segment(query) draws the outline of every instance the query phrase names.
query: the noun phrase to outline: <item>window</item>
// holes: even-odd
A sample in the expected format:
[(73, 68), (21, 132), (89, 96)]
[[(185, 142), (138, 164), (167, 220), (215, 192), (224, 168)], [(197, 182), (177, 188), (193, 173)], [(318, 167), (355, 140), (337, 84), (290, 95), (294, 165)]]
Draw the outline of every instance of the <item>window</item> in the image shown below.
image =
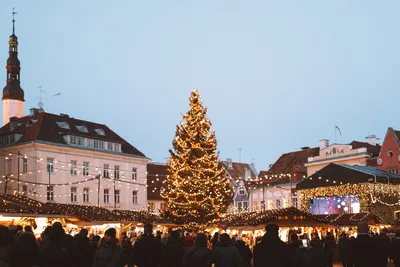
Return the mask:
[(117, 165), (115, 165), (114, 168), (114, 177), (115, 179), (119, 179), (120, 177), (120, 167)]
[(77, 137), (77, 145), (80, 146), (84, 146), (84, 138), (82, 137)]
[(88, 203), (89, 201), (89, 188), (84, 188), (83, 191), (83, 201), (84, 203)]
[(70, 127), (68, 123), (69, 122), (56, 122), (59, 127), (65, 129), (70, 129)]
[(131, 200), (133, 200), (133, 204), (138, 204), (138, 192), (136, 191), (132, 191), (132, 195), (133, 199)]
[(22, 191), (23, 195), (26, 195), (28, 190), (27, 189), (27, 185), (22, 185)]
[(398, 170), (397, 169), (393, 169), (388, 171), (391, 173), (396, 174), (398, 173)]
[(54, 190), (53, 186), (47, 186), (47, 201), (50, 202), (54, 201)]
[(276, 209), (280, 209), (281, 207), (281, 200), (277, 199), (276, 200)]
[(77, 161), (71, 160), (70, 167), (70, 174), (73, 175), (77, 175)]
[(105, 133), (103, 129), (95, 129), (95, 131), (98, 135), (105, 136)]
[(242, 202), (238, 202), (237, 205), (237, 209), (239, 212), (242, 211)]
[(297, 198), (292, 198), (292, 206), (296, 208), (298, 208), (298, 203)]
[(166, 209), (166, 203), (160, 203), (160, 210), (162, 210), (162, 211)]
[(22, 172), (24, 173), (28, 172), (28, 160), (27, 158), (23, 158), (22, 165)]
[(70, 144), (75, 145), (77, 144), (77, 137), (75, 136), (70, 136)]
[(113, 150), (113, 143), (109, 142), (108, 141), (107, 146), (108, 150)]
[(88, 176), (89, 174), (89, 162), (83, 162), (83, 176)]
[(244, 195), (245, 194), (245, 190), (243, 186), (242, 185), (239, 189), (239, 195)]
[(109, 189), (104, 189), (104, 203), (109, 203)]
[(34, 119), (32, 119), (28, 121), (27, 126), (28, 127), (29, 127), (36, 123), (38, 120)]
[(75, 127), (79, 130), (78, 131), (86, 133), (88, 133), (88, 128), (86, 126), (82, 125), (78, 125)]
[(151, 202), (149, 202), (148, 205), (148, 211), (150, 212), (154, 212), (155, 208), (155, 203)]
[(54, 158), (47, 158), (47, 172), (54, 173)]
[(246, 210), (248, 209), (248, 202), (244, 201), (246, 202), (243, 202), (243, 209)]
[(104, 178), (109, 178), (109, 165), (108, 164), (104, 164), (104, 168), (103, 175)]
[(94, 140), (94, 148), (99, 148), (99, 141), (98, 140)]
[(133, 167), (132, 170), (132, 180), (137, 180), (137, 168)]
[(119, 204), (120, 202), (120, 190), (115, 190), (114, 193), (114, 197), (115, 199), (114, 200), (116, 204)]
[(77, 202), (77, 188), (75, 187), (71, 187), (71, 191), (70, 195), (71, 199), (71, 202)]
[(99, 149), (104, 149), (104, 141), (99, 141)]
[(258, 211), (258, 201), (254, 201), (253, 204), (253, 211)]
[(13, 167), (12, 163), (12, 159), (6, 158), (6, 173), (7, 175), (11, 175), (13, 172), (12, 165)]

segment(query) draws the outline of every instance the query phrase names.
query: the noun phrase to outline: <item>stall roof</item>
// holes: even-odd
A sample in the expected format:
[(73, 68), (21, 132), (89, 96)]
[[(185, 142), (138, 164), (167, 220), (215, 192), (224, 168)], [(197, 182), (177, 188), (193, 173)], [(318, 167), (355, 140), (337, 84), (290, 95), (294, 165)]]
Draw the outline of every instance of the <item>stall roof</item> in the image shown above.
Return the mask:
[(382, 223), (377, 216), (376, 216), (371, 213), (359, 213), (355, 214), (349, 213), (344, 213), (340, 214), (320, 215), (316, 216), (329, 222), (330, 225), (339, 226), (356, 226), (359, 222), (363, 221), (367, 221), (369, 225), (377, 225), (382, 224)]
[(47, 204), (39, 202), (35, 200), (28, 198), (24, 196), (16, 195), (0, 194), (0, 213), (5, 214), (10, 214), (18, 216), (21, 216), (21, 214), (29, 214), (33, 216), (37, 216), (39, 215), (49, 217), (51, 214), (51, 217), (59, 216), (64, 215)]
[(400, 176), (389, 172), (384, 171), (368, 166), (355, 166), (344, 164), (339, 165), (331, 163), (317, 172), (301, 181), (297, 185), (298, 190), (322, 187), (334, 186), (348, 183), (352, 184), (374, 182), (383, 183), (400, 184)]
[(270, 223), (274, 223), (282, 227), (287, 226), (317, 226), (326, 225), (329, 223), (324, 219), (311, 214), (297, 209), (292, 207), (293, 208), (278, 209), (268, 210), (257, 212), (253, 212), (239, 213), (225, 216), (224, 218), (221, 218), (220, 224), (228, 226), (252, 226), (265, 225)]

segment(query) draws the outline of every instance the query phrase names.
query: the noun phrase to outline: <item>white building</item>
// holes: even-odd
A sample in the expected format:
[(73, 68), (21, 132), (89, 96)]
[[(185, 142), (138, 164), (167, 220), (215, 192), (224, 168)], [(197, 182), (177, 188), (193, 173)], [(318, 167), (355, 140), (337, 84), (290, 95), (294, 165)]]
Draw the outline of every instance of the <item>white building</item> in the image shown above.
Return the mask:
[(146, 186), (146, 167), (149, 160), (145, 155), (114, 132), (105, 125), (73, 118), (63, 114), (58, 115), (47, 113), (42, 109), (31, 109), (29, 115), (25, 116), (20, 112), (24, 105), (24, 93), (20, 86), (20, 67), (16, 52), (18, 44), (14, 31), (10, 38), (10, 56), (7, 62), (7, 84), (3, 91), (3, 126), (0, 130), (0, 192), (12, 194), (23, 194), (42, 202), (49, 202), (94, 205), (115, 209), (147, 209)]

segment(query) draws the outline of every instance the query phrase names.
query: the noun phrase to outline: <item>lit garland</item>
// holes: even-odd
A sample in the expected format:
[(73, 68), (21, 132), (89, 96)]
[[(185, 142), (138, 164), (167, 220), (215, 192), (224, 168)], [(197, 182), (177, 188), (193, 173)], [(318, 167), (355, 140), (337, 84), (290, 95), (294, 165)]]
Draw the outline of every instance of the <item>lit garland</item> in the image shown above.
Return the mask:
[(173, 143), (174, 150), (170, 150), (171, 157), (168, 171), (169, 175), (165, 181), (166, 189), (162, 193), (162, 197), (166, 199), (169, 211), (163, 214), (167, 217), (178, 222), (194, 222), (203, 223), (216, 218), (227, 209), (227, 198), (231, 196), (232, 190), (225, 170), (223, 166), (219, 161), (216, 151), (217, 144), (214, 132), (211, 132), (211, 124), (206, 116), (207, 110), (203, 106), (198, 92), (195, 90), (191, 93), (190, 102), (190, 109), (187, 113), (183, 115), (183, 119), (179, 126), (176, 127), (176, 133)]

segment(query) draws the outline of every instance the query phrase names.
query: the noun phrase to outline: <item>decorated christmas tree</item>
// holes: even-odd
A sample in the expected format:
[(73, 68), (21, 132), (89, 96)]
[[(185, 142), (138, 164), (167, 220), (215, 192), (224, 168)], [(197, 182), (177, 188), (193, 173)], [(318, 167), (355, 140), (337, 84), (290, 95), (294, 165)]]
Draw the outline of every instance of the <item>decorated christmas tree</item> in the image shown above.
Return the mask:
[(220, 162), (216, 151), (217, 147), (215, 133), (211, 131), (211, 124), (206, 115), (207, 109), (203, 107), (198, 91), (194, 90), (191, 94), (190, 101), (190, 110), (184, 115), (180, 125), (176, 127), (176, 133), (173, 143), (173, 150), (170, 150), (170, 162), (168, 170), (169, 174), (166, 180), (166, 187), (163, 193), (163, 197), (166, 198), (169, 210), (166, 214), (177, 222), (193, 223), (205, 223), (218, 218), (222, 212), (225, 212), (227, 207), (226, 200), (232, 193), (225, 169)]

